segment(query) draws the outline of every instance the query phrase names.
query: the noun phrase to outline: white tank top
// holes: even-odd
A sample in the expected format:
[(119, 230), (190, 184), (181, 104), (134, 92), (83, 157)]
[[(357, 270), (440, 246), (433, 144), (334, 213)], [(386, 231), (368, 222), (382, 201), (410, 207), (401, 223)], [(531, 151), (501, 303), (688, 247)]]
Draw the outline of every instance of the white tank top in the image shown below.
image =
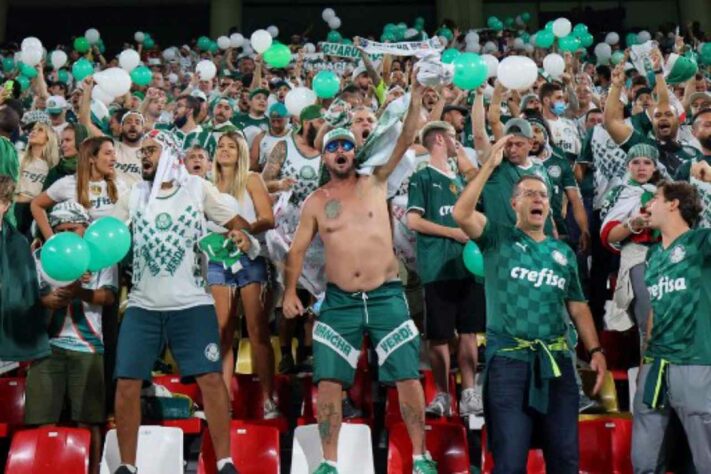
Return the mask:
[(293, 187), (293, 192), (291, 202), (300, 205), (310, 193), (314, 191), (318, 186), (319, 176), (321, 164), (321, 154), (311, 157), (305, 157), (299, 150), (295, 142), (293, 133), (288, 136), (286, 141), (287, 147), (287, 153), (286, 158), (281, 170), (281, 178), (285, 178), (290, 177), (295, 179), (296, 183)]

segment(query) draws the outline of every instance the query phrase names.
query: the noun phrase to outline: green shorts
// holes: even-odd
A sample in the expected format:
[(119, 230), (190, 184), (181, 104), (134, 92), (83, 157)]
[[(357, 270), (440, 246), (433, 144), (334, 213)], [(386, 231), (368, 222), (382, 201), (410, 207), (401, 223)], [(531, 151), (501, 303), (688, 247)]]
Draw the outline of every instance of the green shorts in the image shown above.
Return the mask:
[(379, 377), (380, 382), (391, 382), (419, 378), (419, 357), (420, 335), (410, 316), (401, 281), (387, 282), (375, 290), (364, 292), (346, 292), (332, 284), (328, 284), (325, 298), (313, 330), (314, 381), (325, 379), (339, 381), (347, 388), (352, 384), (354, 377), (364, 333), (368, 333), (378, 355)]
[(104, 365), (103, 354), (72, 351), (52, 346), (50, 356), (35, 361), (31, 364), (28, 374), (26, 384), (25, 421), (26, 425), (36, 425), (55, 424), (59, 422), (66, 399), (69, 405), (71, 421), (86, 424), (100, 424), (106, 422), (105, 404)]

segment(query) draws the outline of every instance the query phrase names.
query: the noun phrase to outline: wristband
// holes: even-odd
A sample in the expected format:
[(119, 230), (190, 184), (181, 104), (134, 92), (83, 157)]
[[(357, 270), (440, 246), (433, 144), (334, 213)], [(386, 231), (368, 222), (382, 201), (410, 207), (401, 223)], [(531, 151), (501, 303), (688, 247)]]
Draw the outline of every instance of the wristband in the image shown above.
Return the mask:
[(598, 346), (588, 351), (589, 356), (592, 357), (595, 353), (600, 352), (603, 356), (605, 353), (604, 349), (600, 346)]
[(659, 74), (663, 74), (663, 69), (661, 68), (653, 71), (655, 75)]

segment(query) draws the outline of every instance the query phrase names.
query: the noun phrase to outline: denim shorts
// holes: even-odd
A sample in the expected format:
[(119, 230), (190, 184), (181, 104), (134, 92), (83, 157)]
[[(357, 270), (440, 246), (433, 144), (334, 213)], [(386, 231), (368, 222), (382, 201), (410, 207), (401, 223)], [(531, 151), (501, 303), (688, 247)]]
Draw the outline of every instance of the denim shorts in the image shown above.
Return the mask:
[(227, 286), (241, 288), (253, 283), (266, 283), (268, 280), (268, 272), (265, 258), (260, 256), (251, 261), (246, 255), (242, 255), (240, 259), (240, 264), (242, 265), (242, 269), (235, 273), (230, 269), (225, 269), (221, 263), (210, 262), (208, 266), (207, 279), (209, 285)]

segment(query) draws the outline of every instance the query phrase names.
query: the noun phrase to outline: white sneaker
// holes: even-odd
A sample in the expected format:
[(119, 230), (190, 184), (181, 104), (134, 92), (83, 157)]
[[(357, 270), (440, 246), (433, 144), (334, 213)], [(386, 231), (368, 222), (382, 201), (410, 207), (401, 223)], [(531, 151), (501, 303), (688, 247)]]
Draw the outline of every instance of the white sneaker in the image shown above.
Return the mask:
[(441, 392), (438, 392), (432, 402), (426, 407), (425, 414), (438, 417), (447, 416), (451, 416), (451, 398), (449, 394)]
[(460, 405), (459, 406), (461, 416), (477, 415), (483, 415), (483, 403), (480, 385), (476, 387), (462, 390)]
[(275, 402), (271, 398), (267, 398), (264, 402), (263, 407), (263, 414), (264, 412), (263, 418), (267, 420), (273, 419), (277, 418), (281, 416), (281, 414)]

